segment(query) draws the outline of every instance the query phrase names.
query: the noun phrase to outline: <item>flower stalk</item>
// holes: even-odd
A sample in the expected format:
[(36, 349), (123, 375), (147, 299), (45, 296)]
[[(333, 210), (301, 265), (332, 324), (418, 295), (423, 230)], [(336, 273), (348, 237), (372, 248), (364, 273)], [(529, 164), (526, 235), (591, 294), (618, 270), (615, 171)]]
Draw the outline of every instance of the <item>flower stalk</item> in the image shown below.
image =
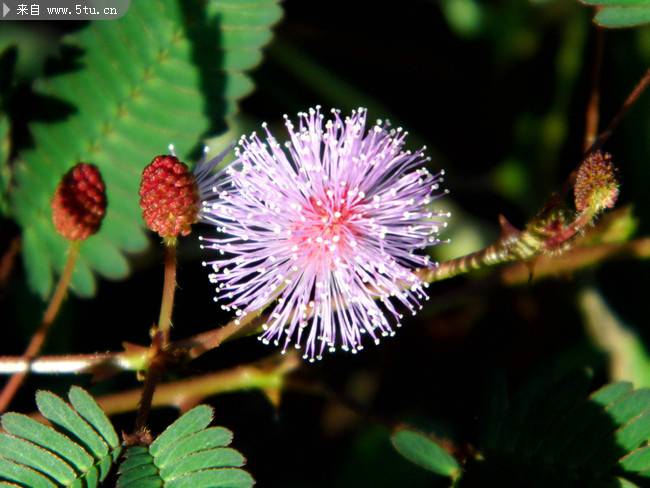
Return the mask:
[(176, 286), (177, 250), (177, 238), (169, 238), (164, 241), (165, 256), (164, 263), (164, 278), (163, 291), (159, 319), (157, 324), (162, 336), (162, 348), (164, 349), (169, 342), (169, 337), (171, 325), (171, 317), (173, 306)]
[[(29, 364), (38, 354), (41, 350), (45, 342), (50, 329), (57, 315), (66, 296), (79, 252), (81, 241), (76, 240), (70, 242), (65, 266), (44, 315), (39, 327), (32, 337), (29, 344), (21, 358), (25, 363)], [(15, 373), (9, 380), (0, 394), (0, 413), (6, 411), (12, 400), (27, 376), (29, 369)]]
[(133, 434), (125, 436), (126, 442), (131, 445), (149, 444), (152, 440), (147, 427), (147, 422), (156, 388), (163, 376), (166, 366), (167, 358), (165, 350), (169, 344), (171, 321), (176, 285), (176, 272), (177, 262), (176, 257), (177, 237), (164, 237), (165, 256), (164, 263), (164, 279), (162, 297), (158, 323), (152, 332), (152, 339), (144, 384), (140, 396)]

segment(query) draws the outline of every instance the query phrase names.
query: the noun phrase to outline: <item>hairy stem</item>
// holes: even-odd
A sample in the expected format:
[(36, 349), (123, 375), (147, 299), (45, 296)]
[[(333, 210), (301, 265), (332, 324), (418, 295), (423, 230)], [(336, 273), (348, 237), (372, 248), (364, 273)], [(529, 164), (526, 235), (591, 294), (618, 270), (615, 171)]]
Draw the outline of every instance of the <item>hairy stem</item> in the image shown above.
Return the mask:
[(496, 242), (486, 248), (458, 258), (451, 259), (440, 264), (434, 269), (421, 270), (419, 273), (421, 280), (429, 283), (449, 279), (459, 275), (463, 274), (489, 266), (500, 264), (511, 260), (509, 256), (501, 242)]
[[(35, 358), (42, 348), (52, 324), (57, 315), (64, 300), (71, 280), (77, 257), (79, 252), (81, 241), (72, 241), (69, 246), (67, 260), (64, 268), (48, 306), (43, 316), (41, 324), (32, 337), (29, 344), (22, 357), (22, 361), (30, 362)], [(13, 375), (9, 380), (0, 394), (0, 412), (4, 412), (8, 407), (17, 392), (27, 376), (29, 370), (27, 369)]]

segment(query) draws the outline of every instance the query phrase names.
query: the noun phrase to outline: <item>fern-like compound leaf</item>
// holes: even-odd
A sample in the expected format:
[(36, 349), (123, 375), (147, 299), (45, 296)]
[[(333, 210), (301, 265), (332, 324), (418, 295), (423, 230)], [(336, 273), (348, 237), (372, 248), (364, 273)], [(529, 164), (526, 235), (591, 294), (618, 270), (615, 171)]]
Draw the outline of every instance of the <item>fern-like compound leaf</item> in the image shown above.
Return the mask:
[(111, 423), (101, 409), (88, 393), (77, 387), (72, 387), (68, 395), (69, 403), (49, 392), (39, 391), (36, 396), (39, 411), (51, 423), (52, 428), (24, 415), (10, 412), (2, 416), (1, 424), (5, 432), (0, 434), (0, 486), (19, 486), (27, 488), (47, 488), (61, 486), (80, 487), (96, 487), (107, 475), (121, 451), (121, 443)]
[(228, 447), (233, 437), (231, 432), (221, 427), (209, 427), (213, 417), (213, 410), (209, 406), (201, 405), (189, 411), (172, 424), (148, 447), (137, 446), (129, 448), (119, 468), (120, 475), (117, 486), (121, 488), (146, 488), (151, 487), (186, 488), (244, 488), (252, 486), (254, 482), (250, 474), (240, 468), (246, 463), (244, 457), (236, 450)]

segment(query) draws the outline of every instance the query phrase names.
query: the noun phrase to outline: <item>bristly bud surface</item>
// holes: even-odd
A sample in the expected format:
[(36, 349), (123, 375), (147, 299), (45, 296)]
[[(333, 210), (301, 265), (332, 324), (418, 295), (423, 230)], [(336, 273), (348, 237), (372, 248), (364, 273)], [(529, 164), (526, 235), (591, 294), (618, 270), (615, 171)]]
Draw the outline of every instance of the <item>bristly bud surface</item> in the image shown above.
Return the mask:
[(140, 205), (143, 212), (143, 218), (148, 228), (157, 233), (164, 239), (171, 239), (181, 236), (185, 236), (190, 233), (192, 224), (197, 222), (200, 203), (197, 183), (194, 175), (185, 164), (172, 155), (161, 155), (154, 158), (150, 164), (144, 169), (139, 192), (140, 198)]
[(612, 162), (611, 154), (596, 151), (588, 155), (581, 165), (578, 171), (574, 188), (575, 207), (580, 213), (591, 207), (596, 212), (615, 206), (619, 191), (619, 184), (616, 177), (616, 170)]
[(98, 231), (106, 211), (107, 202), (104, 183), (98, 168), (92, 164), (78, 163), (65, 174), (57, 187), (51, 205), (53, 222), (57, 232), (65, 238), (72, 241), (84, 240)]

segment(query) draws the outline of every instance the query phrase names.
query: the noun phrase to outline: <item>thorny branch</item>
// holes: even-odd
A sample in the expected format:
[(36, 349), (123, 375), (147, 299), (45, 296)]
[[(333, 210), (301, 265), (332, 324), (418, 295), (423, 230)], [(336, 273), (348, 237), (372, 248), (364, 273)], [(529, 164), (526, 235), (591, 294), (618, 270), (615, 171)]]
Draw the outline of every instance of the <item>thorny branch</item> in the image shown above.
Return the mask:
[[(578, 170), (574, 170), (561, 191), (553, 196), (539, 214), (521, 231), (513, 227), (504, 217), (500, 215), (501, 235), (496, 242), (482, 250), (441, 263), (437, 268), (430, 270), (422, 270), (419, 275), (424, 281), (431, 282), (443, 280), (481, 268), (485, 268), (516, 261), (530, 263), (532, 259), (552, 252), (563, 251), (562, 246), (568, 244), (592, 223), (599, 212), (594, 209), (580, 212), (572, 222), (565, 223), (561, 210), (561, 200), (575, 183)], [(628, 111), (638, 100), (650, 83), (650, 67), (627, 97), (619, 110), (604, 131), (600, 133), (586, 151), (587, 156), (599, 150), (608, 139)], [(587, 123), (585, 140), (590, 140), (598, 122), (599, 81), (595, 79), (587, 111)], [(600, 32), (598, 42), (594, 72), (596, 76), (600, 69), (603, 38)], [(529, 264), (529, 279), (532, 275)], [(553, 233), (554, 227), (558, 227), (558, 231)]]

